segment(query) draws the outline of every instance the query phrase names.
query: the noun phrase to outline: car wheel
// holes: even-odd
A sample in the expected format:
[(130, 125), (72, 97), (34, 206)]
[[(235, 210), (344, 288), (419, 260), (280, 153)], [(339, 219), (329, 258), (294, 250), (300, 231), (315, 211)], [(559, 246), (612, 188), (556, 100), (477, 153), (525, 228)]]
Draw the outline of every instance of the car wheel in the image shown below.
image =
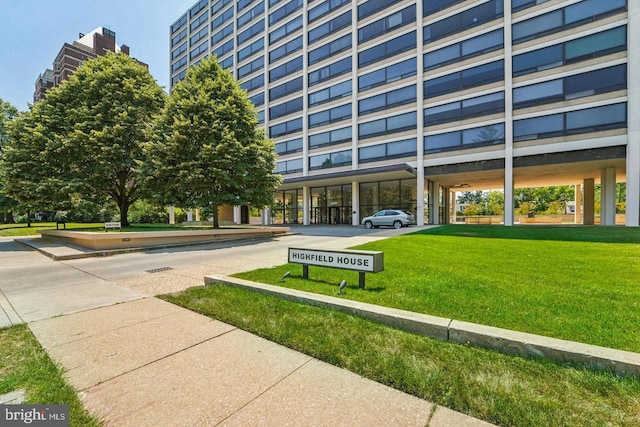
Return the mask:
[(395, 229), (399, 229), (402, 228), (402, 224), (401, 221), (394, 221), (393, 226)]
[(364, 223), (364, 227), (367, 229), (369, 229), (373, 228), (373, 225), (371, 221), (367, 221)]

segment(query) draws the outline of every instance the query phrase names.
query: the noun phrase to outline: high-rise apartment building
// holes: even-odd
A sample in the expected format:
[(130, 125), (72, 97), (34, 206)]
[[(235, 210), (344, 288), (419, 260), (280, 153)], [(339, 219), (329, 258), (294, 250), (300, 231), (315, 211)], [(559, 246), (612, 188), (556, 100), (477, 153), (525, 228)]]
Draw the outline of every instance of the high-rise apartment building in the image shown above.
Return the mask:
[[(109, 29), (99, 27), (87, 34), (80, 33), (78, 39), (70, 44), (64, 43), (53, 63), (53, 70), (48, 69), (37, 78), (34, 95), (34, 102), (45, 98), (47, 90), (58, 85), (65, 80), (85, 61), (89, 59), (104, 55), (108, 52), (122, 52), (129, 55), (129, 47), (125, 45), (119, 46), (116, 43), (116, 33)], [(148, 65), (138, 61), (142, 65), (146, 66)]]
[[(415, 212), (419, 224), (448, 222), (457, 191), (480, 189), (504, 189), (506, 226), (514, 223), (514, 188), (550, 185), (576, 185), (576, 215), (589, 225), (599, 213), (601, 224), (616, 223), (616, 183), (626, 182), (626, 225), (639, 226), (640, 210), (640, 2), (623, 0), (237, 0), (200, 0), (170, 27), (171, 87), (184, 77), (187, 68), (211, 54), (240, 81), (258, 110), (261, 123), (277, 143), (278, 169), (284, 179), (270, 217), (281, 222), (358, 224), (360, 219), (382, 208), (401, 208)], [(594, 213), (594, 188), (600, 184), (600, 211)]]

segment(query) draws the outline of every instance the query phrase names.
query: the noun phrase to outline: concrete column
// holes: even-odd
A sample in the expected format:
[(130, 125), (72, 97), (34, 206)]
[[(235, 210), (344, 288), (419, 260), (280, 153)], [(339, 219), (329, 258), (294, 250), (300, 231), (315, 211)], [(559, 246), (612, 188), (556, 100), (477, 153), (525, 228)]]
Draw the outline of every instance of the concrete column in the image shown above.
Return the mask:
[(514, 190), (513, 167), (513, 105), (512, 92), (511, 88), (513, 84), (512, 67), (512, 47), (511, 43), (512, 37), (512, 20), (511, 11), (512, 9), (511, 0), (504, 0), (504, 38), (505, 70), (504, 74), (505, 78), (505, 87), (509, 89), (505, 91), (505, 141), (504, 196), (504, 226), (512, 226), (514, 223)]
[(594, 178), (588, 178), (583, 181), (584, 194), (583, 223), (585, 225), (594, 225), (594, 200), (595, 202), (594, 193), (595, 193), (594, 186)]
[(303, 225), (309, 225), (310, 223), (310, 191), (308, 186), (304, 186), (303, 189)]
[(616, 199), (616, 172), (615, 168), (606, 168), (601, 170), (601, 208), (600, 206), (601, 225), (606, 225), (610, 226), (615, 225)]
[(360, 224), (359, 201), (359, 183), (354, 181), (352, 184), (352, 225), (356, 226)]
[(453, 191), (451, 193), (452, 217), (452, 223), (457, 223), (457, 210), (458, 212), (457, 205), (457, 192)]
[(241, 222), (241, 207), (239, 206), (234, 206), (233, 209), (233, 220), (234, 224), (240, 224)]
[(429, 203), (429, 224), (436, 225), (440, 224), (439, 211), (440, 202), (439, 199), (439, 183), (435, 181), (428, 181)]
[(582, 190), (581, 185), (575, 185), (574, 188), (575, 197), (574, 198), (575, 202), (574, 223), (577, 224), (582, 224)]
[(629, 76), (627, 84), (627, 105), (628, 123), (626, 163), (626, 225), (636, 227), (640, 226), (640, 81), (637, 77), (640, 73), (640, 34), (640, 1), (628, 1), (627, 50), (627, 75)]
[(196, 208), (195, 211), (195, 221), (199, 222), (201, 220), (200, 217), (201, 212), (200, 208)]
[(169, 224), (175, 224), (175, 210), (174, 206), (170, 206), (169, 209)]
[(451, 198), (451, 194), (448, 188), (443, 188), (443, 212), (442, 223), (445, 224), (451, 223), (450, 222)]
[(191, 222), (192, 220), (193, 222), (193, 213), (191, 209), (187, 211), (187, 221)]
[[(416, 88), (417, 90), (417, 115), (416, 150), (417, 158), (416, 167), (417, 195), (416, 224), (420, 226), (425, 224), (424, 212), (425, 184), (424, 168), (425, 164), (424, 139), (424, 109), (425, 105), (424, 96), (424, 88), (422, 83), (424, 80), (424, 56), (420, 53), (416, 57), (417, 63), (417, 80), (419, 83)], [(417, 46), (422, 46), (423, 42), (423, 25), (419, 24), (416, 29)], [(423, 17), (423, 1), (416, 1), (416, 16)]]

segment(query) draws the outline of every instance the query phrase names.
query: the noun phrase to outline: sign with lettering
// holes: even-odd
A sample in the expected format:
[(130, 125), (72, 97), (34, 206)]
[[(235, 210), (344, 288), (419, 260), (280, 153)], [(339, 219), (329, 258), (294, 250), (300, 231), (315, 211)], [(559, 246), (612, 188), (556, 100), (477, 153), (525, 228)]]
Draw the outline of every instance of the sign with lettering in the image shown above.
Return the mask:
[(289, 248), (288, 259), (289, 263), (344, 269), (362, 272), (367, 272), (376, 273), (384, 270), (383, 256), (383, 252), (375, 251), (344, 250), (342, 251), (295, 248)]

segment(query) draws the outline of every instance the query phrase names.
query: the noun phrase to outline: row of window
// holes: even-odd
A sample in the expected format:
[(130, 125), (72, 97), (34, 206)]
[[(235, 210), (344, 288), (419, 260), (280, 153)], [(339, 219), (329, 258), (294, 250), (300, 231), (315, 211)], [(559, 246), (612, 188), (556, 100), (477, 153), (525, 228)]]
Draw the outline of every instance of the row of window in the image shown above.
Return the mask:
[(264, 92), (260, 92), (250, 97), (249, 96), (249, 100), (257, 107), (260, 106), (264, 104)]
[(221, 14), (212, 20), (211, 27), (212, 31), (214, 31), (221, 27), (223, 23), (232, 18), (234, 14), (233, 7), (230, 7)]
[(416, 102), (416, 86), (414, 85), (409, 86), (397, 89), (363, 99), (358, 102), (358, 111), (359, 115), (363, 115), (382, 110), (393, 108), (399, 106)]
[(238, 28), (242, 27), (251, 21), (255, 18), (263, 14), (264, 12), (264, 4), (261, 0), (261, 2), (255, 6), (247, 12), (243, 14), (238, 17)]
[(302, 35), (292, 40), (279, 47), (274, 49), (269, 52), (269, 62), (273, 63), (282, 58), (292, 53), (302, 49), (303, 44)]
[(434, 135), (424, 136), (424, 150), (425, 154), (429, 154), (446, 151), (467, 149), (482, 146), (500, 144), (504, 144), (504, 123), (489, 125)]
[(296, 138), (296, 139), (280, 142), (275, 144), (275, 152), (278, 154), (284, 154), (302, 151), (303, 147), (303, 142), (302, 138)]
[(303, 57), (299, 56), (279, 66), (274, 68), (269, 71), (269, 81), (273, 82), (290, 75), (303, 68)]
[(334, 167), (348, 165), (352, 164), (352, 150), (347, 150), (336, 152), (312, 156), (309, 157), (309, 170), (315, 170), (330, 167)]
[(313, 50), (309, 51), (308, 56), (308, 62), (310, 66), (325, 59), (340, 52), (344, 51), (351, 48), (351, 34), (347, 34), (343, 36)]
[(270, 120), (272, 120), (303, 110), (303, 99), (304, 98), (300, 97), (269, 108), (269, 116)]
[(391, 6), (396, 3), (400, 2), (402, 0), (370, 0), (358, 6), (358, 19), (361, 20)]
[(195, 34), (190, 37), (190, 41), (189, 42), (191, 47), (192, 47), (203, 38), (207, 36), (209, 31), (208, 27), (204, 27), (199, 31)]
[(246, 76), (254, 72), (264, 68), (264, 56), (260, 56), (250, 62), (249, 63), (239, 67), (237, 72), (239, 80)]
[(208, 5), (208, 0), (202, 0), (199, 2), (190, 9), (189, 14), (191, 18), (195, 16), (201, 11)]
[(514, 121), (513, 128), (514, 142), (555, 137), (576, 134), (593, 132), (627, 127), (627, 112), (626, 103), (620, 103), (611, 105), (537, 117)]
[(503, 0), (492, 0), (480, 5), (436, 22), (424, 27), (423, 36), (423, 43), (427, 44), (452, 34), (459, 33), (473, 27), (478, 26), (495, 19), (503, 17)]
[(302, 27), (303, 23), (302, 15), (297, 17), (278, 28), (269, 32), (269, 42), (273, 43), (283, 38), (288, 35), (293, 33), (297, 30)]
[(209, 16), (208, 12), (205, 12), (196, 19), (191, 22), (190, 27), (190, 31), (192, 31), (192, 32), (196, 29), (201, 25), (208, 21), (209, 17)]
[(176, 50), (172, 51), (171, 60), (174, 60), (185, 52), (186, 52), (187, 48), (187, 42), (185, 42), (179, 46)]
[(225, 27), (219, 31), (215, 33), (212, 37), (212, 45), (215, 45), (222, 41), (223, 39), (232, 34), (234, 30), (232, 22)]
[(434, 69), (472, 57), (497, 50), (503, 48), (503, 29), (498, 29), (452, 45), (436, 50), (424, 54), (424, 70), (426, 71)]
[(276, 86), (269, 91), (269, 99), (272, 101), (284, 97), (288, 95), (302, 90), (303, 81), (302, 76), (294, 79), (280, 85)]
[(412, 5), (363, 27), (358, 30), (358, 42), (361, 44), (369, 40), (371, 40), (384, 34), (402, 27), (406, 25), (415, 23), (416, 13), (416, 9), (415, 5)]
[[(264, 48), (264, 39), (260, 38), (243, 48), (237, 51), (237, 57), (239, 63), (246, 58), (254, 54), (263, 50)], [(233, 42), (233, 40), (230, 41)]]
[(205, 41), (197, 47), (191, 50), (189, 56), (191, 61), (192, 61), (208, 51), (208, 41), (209, 40)]
[(358, 66), (361, 68), (387, 58), (416, 48), (416, 35), (415, 31), (413, 31), (361, 52), (358, 55)]
[(212, 51), (212, 55), (216, 56), (219, 58), (226, 54), (234, 49), (234, 41), (235, 40), (231, 39), (229, 40)]
[(339, 30), (351, 26), (351, 13), (352, 12), (348, 11), (312, 29), (308, 33), (308, 41), (309, 45), (329, 35), (334, 33)]
[(349, 127), (345, 127), (323, 132), (309, 136), (309, 148), (311, 149), (326, 146), (334, 145), (351, 141), (352, 137), (352, 131), (351, 126), (347, 126)]
[(415, 57), (389, 66), (363, 75), (358, 78), (358, 85), (359, 91), (367, 90), (372, 88), (416, 75), (417, 69), (417, 61)]
[(500, 92), (490, 94), (453, 102), (437, 106), (426, 108), (424, 111), (424, 125), (427, 126), (481, 116), (504, 112), (504, 92)]
[(504, 80), (504, 60), (497, 61), (463, 70), (433, 79), (424, 82), (424, 97), (425, 99), (463, 90), (474, 87)]
[(340, 7), (345, 4), (349, 3), (351, 0), (326, 0), (309, 10), (308, 15), (308, 22), (311, 23), (323, 16)]
[(352, 71), (352, 60), (350, 56), (343, 59), (308, 73), (308, 86), (310, 87), (314, 85)]
[(260, 20), (253, 25), (247, 29), (238, 34), (237, 39), (239, 45), (250, 39), (255, 36), (264, 32), (264, 21)]
[(314, 113), (308, 115), (308, 127), (311, 128), (317, 127), (344, 120), (351, 119), (352, 115), (352, 109), (351, 104), (346, 104), (340, 106), (334, 107), (330, 109)]
[(289, 16), (298, 9), (302, 8), (303, 4), (303, 0), (290, 0), (289, 2), (280, 8), (273, 12), (269, 14), (269, 24), (272, 25)]
[(415, 111), (390, 117), (359, 124), (358, 127), (358, 133), (359, 139), (364, 139), (384, 135), (388, 133), (405, 131), (406, 130), (416, 129), (417, 125), (417, 117)]
[(255, 77), (251, 79), (241, 83), (241, 88), (249, 92), (257, 88), (264, 86), (264, 74), (260, 74)]
[(416, 148), (416, 140), (414, 137), (413, 139), (409, 139), (359, 148), (358, 153), (359, 162), (363, 163), (410, 156), (415, 156), (417, 151)]
[(238, 12), (242, 11), (243, 10), (251, 4), (254, 0), (238, 0), (237, 3), (237, 8)]
[(514, 24), (512, 30), (513, 45), (519, 43), (556, 32), (568, 29), (609, 15), (625, 9), (627, 4), (627, 0), (584, 0), (579, 2), (551, 12)]
[(269, 127), (269, 134), (270, 138), (276, 138), (285, 135), (301, 131), (303, 126), (302, 118), (297, 118), (275, 125)]
[(351, 80), (346, 81), (331, 86), (309, 94), (309, 106), (314, 106), (320, 104), (351, 95), (352, 91)]

